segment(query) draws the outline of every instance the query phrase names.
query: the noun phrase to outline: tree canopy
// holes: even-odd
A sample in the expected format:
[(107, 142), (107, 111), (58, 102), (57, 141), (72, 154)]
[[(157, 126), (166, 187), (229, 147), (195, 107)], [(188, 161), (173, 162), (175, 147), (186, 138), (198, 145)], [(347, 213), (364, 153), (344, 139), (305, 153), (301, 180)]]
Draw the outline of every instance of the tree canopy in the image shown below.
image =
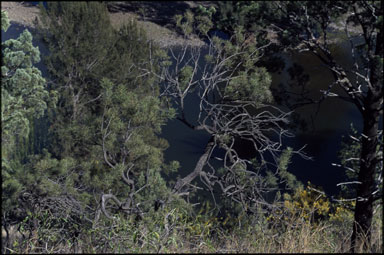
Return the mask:
[[(13, 178), (16, 174), (20, 179), (23, 175), (22, 167), (20, 166), (22, 158), (18, 157), (18, 151), (23, 149), (24, 143), (22, 142), (30, 136), (30, 128), (33, 123), (34, 119), (44, 116), (48, 106), (52, 106), (55, 101), (56, 95), (54, 91), (49, 92), (47, 88), (47, 84), (40, 71), (33, 65), (40, 61), (40, 54), (39, 49), (32, 44), (32, 35), (26, 28), (17, 39), (10, 39), (2, 43), (1, 96), (2, 148), (2, 174), (3, 178), (2, 187), (4, 192), (2, 198), (4, 203), (3, 210), (9, 212), (15, 206), (16, 198), (22, 189), (19, 178)], [(2, 11), (2, 30), (6, 31), (9, 26), (9, 21), (6, 12)]]

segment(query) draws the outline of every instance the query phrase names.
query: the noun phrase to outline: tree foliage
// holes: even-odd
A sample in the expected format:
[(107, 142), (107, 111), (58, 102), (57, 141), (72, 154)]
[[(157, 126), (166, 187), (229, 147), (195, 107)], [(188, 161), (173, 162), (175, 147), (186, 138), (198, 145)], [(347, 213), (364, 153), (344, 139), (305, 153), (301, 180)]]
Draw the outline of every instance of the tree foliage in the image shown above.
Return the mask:
[[(17, 197), (23, 188), (19, 179), (23, 177), (22, 161), (26, 158), (19, 156), (21, 151), (26, 149), (24, 141), (29, 139), (31, 133), (30, 128), (34, 124), (34, 119), (44, 116), (48, 106), (53, 106), (55, 101), (56, 95), (54, 91), (48, 92), (46, 81), (42, 76), (41, 71), (33, 65), (40, 61), (40, 53), (38, 47), (33, 46), (32, 41), (32, 35), (28, 30), (24, 30), (18, 38), (14, 39), (10, 39), (2, 43), (2, 53), (1, 80), (2, 84), (1, 95), (2, 149), (2, 174), (3, 178), (2, 187), (4, 192), (2, 198), (4, 202), (3, 209), (7, 212), (13, 209), (17, 202)], [(2, 30), (6, 31), (9, 27), (9, 23), (6, 12), (2, 12)]]
[(223, 2), (218, 2), (218, 11), (215, 17), (215, 23), (218, 29), (222, 30), (232, 35), (239, 27), (243, 27), (246, 31), (255, 32), (260, 28), (261, 23), (264, 22), (264, 18), (271, 10), (269, 1), (227, 1)]
[[(19, 201), (23, 206), (20, 210), (24, 218), (29, 212), (37, 216), (41, 210), (47, 210), (60, 222), (74, 222), (88, 226), (96, 224), (100, 218), (102, 194), (113, 194), (120, 198), (131, 198), (124, 204), (138, 214), (153, 207), (156, 200), (165, 200), (168, 196), (167, 187), (159, 172), (163, 169), (163, 151), (167, 146), (167, 142), (157, 136), (167, 119), (172, 117), (172, 110), (165, 109), (159, 97), (159, 87), (152, 76), (142, 71), (143, 67), (148, 66), (150, 57), (156, 66), (157, 54), (150, 55), (150, 49), (162, 54), (145, 36), (144, 32), (133, 22), (125, 25), (119, 30), (112, 29), (105, 4), (95, 2), (49, 2), (47, 8), (41, 7), (42, 16), (39, 31), (50, 52), (45, 60), (49, 74), (50, 89), (58, 91), (57, 107), (48, 113), (49, 132), (35, 139), (39, 140), (49, 138), (43, 153), (29, 156), (29, 160), (22, 165), (23, 173), (9, 173), (9, 183), (3, 182), (11, 190), (15, 181), (24, 193), (11, 197), (11, 201)], [(19, 96), (18, 100), (31, 116), (35, 111), (40, 117), (47, 105), (35, 98), (50, 95), (42, 89), (43, 79), (38, 71), (30, 66), (32, 61), (38, 60), (38, 50), (32, 47), (22, 48), (31, 38), (30, 33), (24, 33), (18, 41), (6, 42), (5, 61), (2, 71), (8, 80), (4, 83), (10, 95)], [(16, 72), (14, 63), (30, 69), (24, 72), (31, 72), (36, 76), (21, 79), (20, 85), (13, 90), (11, 88), (23, 70)], [(22, 60), (16, 63), (17, 58), (10, 58), (13, 48), (20, 50), (15, 54)], [(25, 94), (23, 99), (18, 89), (22, 89)], [(30, 88), (26, 85), (37, 83), (35, 87)], [(18, 75), (10, 76), (11, 70)], [(28, 53), (22, 56), (22, 49)], [(145, 191), (151, 187), (150, 192)]]

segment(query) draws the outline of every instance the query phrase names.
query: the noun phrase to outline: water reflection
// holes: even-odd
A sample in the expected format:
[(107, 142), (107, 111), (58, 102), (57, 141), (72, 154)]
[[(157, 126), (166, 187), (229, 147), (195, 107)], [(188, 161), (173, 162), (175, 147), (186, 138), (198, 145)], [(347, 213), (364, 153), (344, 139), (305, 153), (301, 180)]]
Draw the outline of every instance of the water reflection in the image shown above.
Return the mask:
[[(336, 186), (338, 182), (342, 181), (344, 177), (343, 169), (332, 166), (331, 164), (339, 161), (337, 157), (338, 152), (341, 148), (341, 140), (343, 135), (348, 135), (351, 122), (358, 130), (362, 130), (362, 123), (360, 114), (355, 105), (346, 101), (333, 97), (328, 97), (320, 104), (310, 104), (300, 107), (295, 110), (306, 123), (306, 128), (296, 130), (296, 138), (292, 141), (286, 141), (286, 143), (296, 149), (307, 144), (306, 151), (308, 155), (313, 157), (314, 161), (308, 161), (299, 157), (293, 158), (290, 170), (293, 173), (303, 182), (311, 181), (314, 184), (323, 186), (325, 190), (328, 194), (337, 194), (339, 190)], [(307, 96), (314, 99), (319, 99), (322, 95), (321, 90), (327, 90), (329, 85), (333, 83), (334, 79), (330, 71), (313, 53), (307, 52), (291, 52), (282, 56), (286, 63), (285, 68), (281, 74), (273, 73), (272, 89), (277, 87), (286, 85), (291, 82), (288, 70), (296, 63), (303, 68), (303, 73), (307, 75), (309, 79), (305, 86), (308, 92)], [(352, 61), (349, 42), (342, 41), (331, 46), (332, 53), (336, 61), (347, 70), (352, 67)], [(331, 92), (346, 96), (345, 92), (339, 86), (333, 86)], [(295, 88), (290, 88), (292, 92), (300, 93), (301, 88), (297, 87)], [(349, 77), (352, 81), (354, 77)]]

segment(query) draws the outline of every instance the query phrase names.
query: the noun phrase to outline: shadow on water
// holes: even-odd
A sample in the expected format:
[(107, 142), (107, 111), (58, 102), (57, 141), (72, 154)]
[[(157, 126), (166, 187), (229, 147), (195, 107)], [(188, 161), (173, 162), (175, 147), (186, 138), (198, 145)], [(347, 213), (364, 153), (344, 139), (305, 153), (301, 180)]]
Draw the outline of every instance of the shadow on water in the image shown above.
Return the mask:
[[(32, 2), (26, 1), (21, 3), (25, 6), (38, 6), (40, 2), (30, 1)], [(47, 8), (48, 5), (46, 1), (44, 1), (42, 2), (44, 7)]]
[[(329, 97), (319, 104), (310, 104), (299, 107), (295, 111), (306, 124), (304, 128), (295, 130), (295, 139), (286, 139), (286, 145), (298, 149), (307, 144), (305, 151), (307, 155), (313, 157), (313, 160), (305, 160), (298, 156), (293, 156), (291, 167), (288, 169), (300, 179), (304, 183), (310, 182), (323, 187), (328, 194), (338, 194), (339, 188), (335, 185), (344, 179), (345, 175), (344, 171), (340, 168), (332, 166), (332, 163), (339, 163), (338, 154), (341, 148), (341, 140), (343, 135), (347, 136), (350, 131), (350, 124), (353, 123), (358, 130), (362, 129), (361, 117), (356, 107), (350, 103), (333, 97)], [(308, 92), (307, 96), (314, 99), (318, 99), (322, 96), (321, 90), (326, 90), (330, 84), (334, 82), (331, 72), (321, 63), (317, 57), (308, 52), (295, 52), (288, 54), (283, 54), (282, 56), (285, 62), (285, 68), (280, 74), (272, 73), (272, 88), (276, 88), (279, 86), (286, 86), (292, 81), (288, 71), (295, 63), (303, 68), (303, 73), (307, 75), (309, 79), (305, 86)], [(333, 54), (336, 60), (345, 68), (350, 68), (352, 62), (349, 45), (344, 41), (332, 46)], [(330, 92), (346, 95), (341, 89), (335, 86)], [(288, 86), (291, 92), (300, 93), (301, 88), (297, 87)]]

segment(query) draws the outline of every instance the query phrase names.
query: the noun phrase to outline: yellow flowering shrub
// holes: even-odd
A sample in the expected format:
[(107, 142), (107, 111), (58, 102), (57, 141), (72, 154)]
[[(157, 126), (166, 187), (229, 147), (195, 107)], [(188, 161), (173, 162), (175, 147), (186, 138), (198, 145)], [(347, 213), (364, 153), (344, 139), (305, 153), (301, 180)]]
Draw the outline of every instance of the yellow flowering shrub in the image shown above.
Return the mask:
[(199, 212), (193, 220), (185, 220), (185, 224), (184, 224), (186, 231), (187, 236), (192, 238), (194, 238), (192, 237), (205, 239), (209, 237), (212, 232), (217, 226), (219, 223), (219, 219), (212, 214), (209, 202), (206, 202), (204, 206), (201, 208)]
[(293, 218), (303, 218), (307, 222), (311, 222), (317, 219), (322, 216), (327, 216), (330, 209), (330, 203), (328, 199), (324, 194), (313, 187), (309, 181), (306, 188), (297, 188), (292, 196), (286, 193), (284, 195), (284, 202), (285, 212), (288, 217), (297, 216)]
[(335, 222), (345, 222), (352, 221), (354, 216), (354, 213), (352, 209), (350, 208), (354, 208), (356, 203), (357, 202), (354, 201), (350, 202), (341, 204), (337, 204), (334, 209), (334, 212), (329, 214), (330, 220), (330, 221)]

